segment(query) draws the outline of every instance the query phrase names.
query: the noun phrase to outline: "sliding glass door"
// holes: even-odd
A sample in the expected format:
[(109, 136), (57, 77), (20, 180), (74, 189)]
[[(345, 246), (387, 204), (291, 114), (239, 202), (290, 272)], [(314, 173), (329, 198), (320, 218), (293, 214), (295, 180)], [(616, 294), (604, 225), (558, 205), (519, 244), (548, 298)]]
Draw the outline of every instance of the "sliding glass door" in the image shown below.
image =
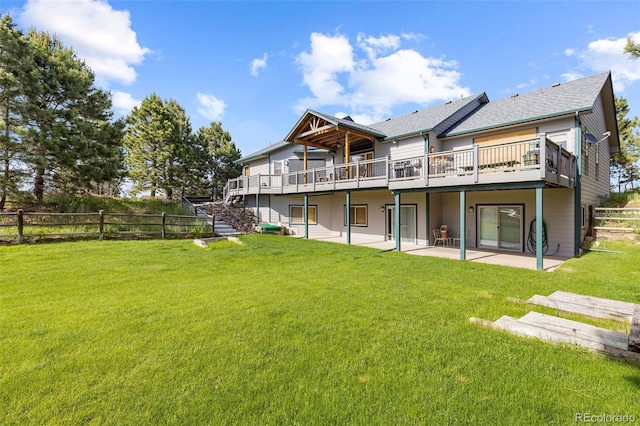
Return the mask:
[[(417, 220), (416, 205), (402, 205), (400, 209), (400, 226), (401, 240), (402, 242), (415, 243), (417, 242), (417, 228), (416, 224)], [(395, 240), (395, 206), (387, 206), (386, 213), (387, 211), (387, 218), (386, 222), (387, 228), (387, 240)]]
[(503, 206), (478, 206), (479, 212), (479, 246), (487, 248), (496, 248), (508, 250), (519, 251), (523, 251), (523, 231), (522, 216), (523, 206), (519, 205), (505, 205)]

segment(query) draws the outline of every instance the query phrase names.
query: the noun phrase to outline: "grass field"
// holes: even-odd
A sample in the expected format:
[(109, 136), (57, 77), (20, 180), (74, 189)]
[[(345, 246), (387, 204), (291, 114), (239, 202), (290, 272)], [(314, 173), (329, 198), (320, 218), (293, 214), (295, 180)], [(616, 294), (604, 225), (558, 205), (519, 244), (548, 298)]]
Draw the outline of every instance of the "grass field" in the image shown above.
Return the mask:
[[(492, 320), (504, 315), (520, 316), (534, 308), (507, 301), (506, 296), (521, 298), (562, 290), (640, 303), (640, 245), (600, 246), (627, 252), (623, 254), (592, 252), (550, 273), (433, 258), (268, 235), (246, 235), (242, 246), (223, 241), (204, 251), (189, 241), (98, 241), (0, 247), (0, 424), (250, 424), (481, 424), (494, 425), (575, 423), (576, 413), (634, 416), (640, 422), (640, 368), (633, 364), (594, 355), (579, 348), (552, 345), (487, 329), (468, 323), (471, 316)], [(625, 329), (622, 323), (605, 322), (598, 325)]]

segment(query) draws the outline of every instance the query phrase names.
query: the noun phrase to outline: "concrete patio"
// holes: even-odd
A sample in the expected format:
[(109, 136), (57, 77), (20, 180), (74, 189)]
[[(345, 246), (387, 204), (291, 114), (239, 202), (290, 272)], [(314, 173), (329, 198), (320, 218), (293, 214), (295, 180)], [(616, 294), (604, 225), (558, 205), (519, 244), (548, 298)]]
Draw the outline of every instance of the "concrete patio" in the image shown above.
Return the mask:
[[(535, 270), (536, 270), (536, 259), (535, 255), (526, 253), (513, 253), (497, 251), (492, 251), (474, 248), (466, 250), (466, 260), (482, 263)], [(427, 246), (402, 242), (401, 247), (402, 252), (413, 255), (438, 257), (459, 260), (460, 258), (460, 251), (459, 247)], [(395, 250), (395, 241), (376, 241), (351, 237), (351, 245), (363, 246), (381, 250)], [(551, 256), (545, 256), (543, 260), (543, 269), (546, 271), (552, 271), (568, 259)], [(341, 236), (339, 237), (323, 237), (311, 238), (315, 240), (346, 244), (346, 237)]]

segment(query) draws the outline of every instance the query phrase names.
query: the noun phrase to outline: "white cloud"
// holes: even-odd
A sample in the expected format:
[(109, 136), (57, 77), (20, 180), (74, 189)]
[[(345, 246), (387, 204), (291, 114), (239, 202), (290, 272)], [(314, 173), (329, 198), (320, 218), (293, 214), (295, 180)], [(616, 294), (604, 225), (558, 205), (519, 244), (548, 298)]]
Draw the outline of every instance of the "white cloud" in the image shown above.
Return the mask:
[(382, 36), (378, 38), (373, 37), (360, 33), (357, 37), (358, 46), (365, 52), (370, 60), (374, 60), (379, 55), (398, 49), (400, 45), (400, 37), (395, 35)]
[(576, 52), (576, 50), (571, 48), (566, 48), (564, 52), (566, 56), (574, 56)]
[(434, 101), (456, 99), (470, 94), (470, 89), (458, 85), (461, 75), (457, 70), (457, 62), (436, 58), (426, 57), (413, 49), (400, 49), (402, 39), (410, 39), (406, 36), (400, 37), (393, 35), (374, 37), (359, 34), (357, 38), (358, 51), (363, 53), (363, 58), (358, 58), (353, 47), (345, 36), (339, 34), (334, 36), (314, 33), (311, 36), (311, 48), (298, 56), (297, 61), (301, 68), (304, 82), (309, 88), (313, 96), (298, 100), (297, 108), (298, 112), (307, 108), (315, 108), (328, 105), (336, 105), (350, 109), (352, 118), (362, 123), (378, 121), (390, 115), (393, 106), (405, 103), (427, 104)]
[(129, 12), (125, 10), (114, 10), (106, 1), (96, 0), (61, 0), (57, 1), (37, 0), (29, 0), (25, 5), (20, 16), (20, 21), (27, 26), (33, 26), (39, 31), (54, 33), (69, 47), (73, 48), (79, 57), (85, 60), (94, 72), (99, 83), (106, 84), (111, 81), (127, 84), (133, 83), (136, 78), (136, 72), (133, 66), (141, 63), (146, 55), (152, 52), (148, 48), (140, 46), (137, 40), (136, 33), (132, 30)]
[(200, 107), (197, 110), (199, 114), (208, 119), (214, 121), (219, 121), (221, 118), (227, 105), (224, 102), (213, 95), (198, 93), (197, 96)]
[(254, 59), (251, 64), (251, 69), (250, 74), (255, 77), (257, 77), (259, 73), (259, 70), (265, 68), (267, 64), (268, 55), (265, 52), (263, 56), (261, 59), (259, 58)]
[(311, 51), (301, 53), (296, 60), (302, 70), (304, 83), (308, 86), (315, 98), (310, 106), (342, 103), (341, 97), (344, 89), (338, 79), (340, 73), (350, 73), (354, 68), (353, 48), (346, 37), (339, 35), (332, 37), (317, 33), (311, 33)]
[[(627, 36), (620, 38), (601, 39), (589, 43), (586, 49), (582, 50), (578, 54), (583, 66), (588, 69), (595, 72), (601, 72), (611, 70), (614, 87), (615, 91), (622, 91), (634, 82), (640, 80), (640, 68), (638, 60), (633, 60), (624, 52)], [(628, 34), (636, 43), (640, 43), (640, 32), (637, 32)]]
[(128, 115), (134, 107), (139, 106), (142, 101), (134, 99), (130, 93), (123, 92), (119, 91), (113, 91), (112, 94), (112, 101), (114, 109), (124, 115)]

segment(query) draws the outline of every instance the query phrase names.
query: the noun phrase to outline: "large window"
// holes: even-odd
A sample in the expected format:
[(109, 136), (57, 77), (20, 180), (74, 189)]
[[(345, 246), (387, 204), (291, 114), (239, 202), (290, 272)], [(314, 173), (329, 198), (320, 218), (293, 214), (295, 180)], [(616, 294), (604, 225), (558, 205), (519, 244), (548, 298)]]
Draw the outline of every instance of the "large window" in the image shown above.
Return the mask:
[[(350, 224), (353, 226), (358, 226), (367, 227), (367, 220), (368, 216), (367, 211), (367, 205), (351, 205), (350, 208), (350, 215), (349, 213)], [(345, 209), (344, 221), (345, 227), (347, 223), (346, 214), (346, 204)]]
[[(289, 223), (292, 225), (305, 223), (304, 218), (304, 205), (290, 205), (289, 210), (290, 210), (289, 219)], [(317, 224), (317, 205), (308, 205), (308, 224)]]

